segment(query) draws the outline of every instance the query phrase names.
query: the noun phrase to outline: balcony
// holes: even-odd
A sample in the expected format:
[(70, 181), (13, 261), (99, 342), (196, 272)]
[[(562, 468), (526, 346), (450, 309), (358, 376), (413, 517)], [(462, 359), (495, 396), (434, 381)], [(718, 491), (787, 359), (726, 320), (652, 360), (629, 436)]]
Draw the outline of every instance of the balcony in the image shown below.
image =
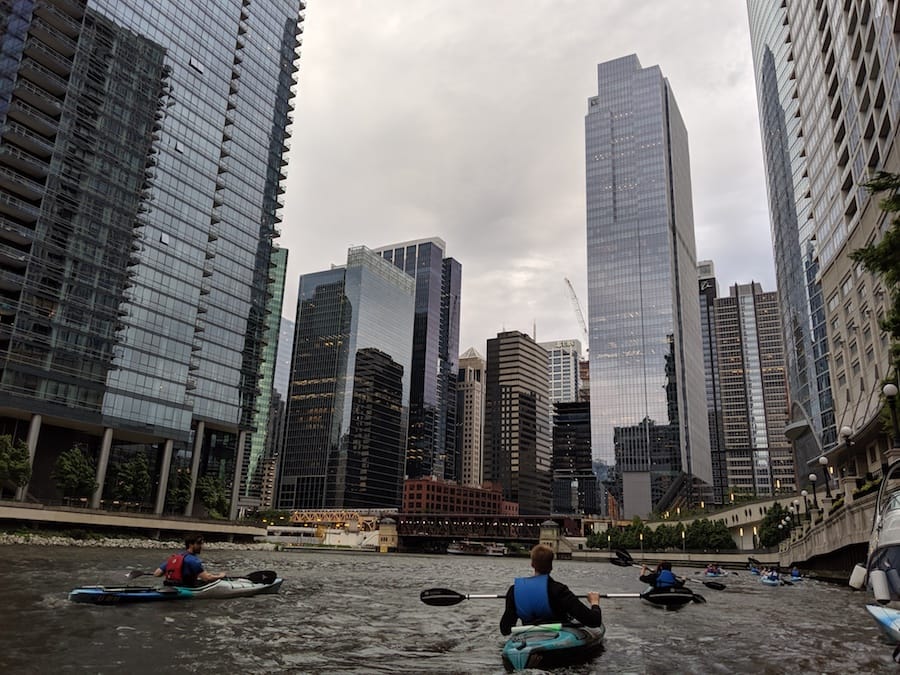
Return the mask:
[(44, 193), (44, 185), (28, 178), (18, 172), (8, 168), (0, 166), (0, 188), (4, 188), (15, 193), (19, 196), (31, 201), (35, 201), (40, 199)]
[(72, 65), (71, 60), (37, 39), (32, 37), (26, 40), (23, 52), (28, 56), (57, 74), (63, 77), (67, 77), (71, 71)]
[(31, 176), (41, 178), (46, 177), (49, 171), (49, 161), (43, 159), (7, 144), (8, 145), (0, 145), (0, 165), (6, 165)]
[(73, 0), (57, 0), (55, 5), (47, 3), (37, 3), (34, 9), (34, 14), (59, 31), (74, 38), (80, 33), (81, 20), (84, 14), (84, 8), (78, 3)]
[(20, 99), (16, 99), (10, 106), (8, 116), (43, 135), (50, 137), (54, 136), (57, 132), (59, 124), (58, 120), (47, 115)]
[(0, 270), (0, 290), (17, 292), (21, 290), (25, 282), (25, 275), (9, 270)]
[(27, 57), (22, 60), (20, 66), (19, 73), (33, 83), (54, 95), (60, 97), (64, 96), (68, 88), (68, 81), (41, 65), (33, 59)]
[(30, 26), (29, 31), (30, 35), (36, 37), (58, 52), (69, 58), (74, 56), (77, 46), (75, 41), (63, 32), (55, 28), (49, 23), (38, 17), (34, 17)]
[(0, 265), (2, 265), (7, 269), (12, 268), (24, 270), (27, 266), (29, 254), (13, 247), (4, 244), (0, 244)]
[(10, 242), (20, 246), (29, 244), (33, 242), (35, 238), (35, 234), (34, 230), (2, 217), (0, 217), (0, 240)]
[(18, 97), (47, 114), (52, 115), (60, 115), (62, 108), (62, 102), (60, 98), (44, 90), (25, 79), (20, 78), (16, 80), (14, 92)]
[(39, 208), (9, 194), (0, 193), (0, 212), (8, 215), (14, 218), (28, 222), (36, 222), (40, 214)]
[(3, 140), (14, 143), (21, 148), (38, 156), (48, 158), (53, 154), (54, 145), (52, 142), (28, 129), (22, 125), (15, 122), (7, 122), (3, 129)]

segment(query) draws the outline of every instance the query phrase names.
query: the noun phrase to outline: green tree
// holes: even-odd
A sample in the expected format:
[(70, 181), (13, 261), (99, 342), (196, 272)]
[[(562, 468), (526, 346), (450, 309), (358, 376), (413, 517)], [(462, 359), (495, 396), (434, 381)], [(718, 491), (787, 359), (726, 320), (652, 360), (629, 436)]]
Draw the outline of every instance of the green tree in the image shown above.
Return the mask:
[(14, 443), (11, 435), (1, 435), (0, 440), (0, 490), (4, 484), (8, 483), (17, 488), (27, 485), (31, 476), (31, 467), (29, 454), (25, 443), (21, 441)]
[(206, 506), (211, 517), (216, 518), (223, 518), (228, 511), (229, 501), (225, 486), (221, 480), (212, 475), (199, 478), (196, 485), (197, 495), (202, 504)]
[(113, 498), (118, 500), (143, 503), (149, 493), (151, 482), (149, 462), (145, 453), (141, 452), (117, 467), (113, 488)]
[(166, 506), (170, 511), (179, 512), (183, 512), (190, 500), (191, 494), (191, 476), (190, 472), (184, 469), (176, 469), (169, 477), (166, 499)]
[(95, 480), (96, 470), (92, 458), (79, 447), (74, 446), (60, 455), (56, 462), (51, 476), (54, 480), (58, 489), (67, 497), (81, 498), (91, 496), (98, 486)]
[(865, 186), (871, 194), (891, 193), (878, 204), (884, 212), (892, 215), (891, 223), (880, 240), (850, 253), (851, 259), (862, 264), (866, 270), (881, 277), (890, 301), (880, 325), (892, 337), (892, 351), (894, 362), (900, 357), (900, 174), (879, 171)]
[(790, 536), (790, 527), (778, 527), (785, 518), (789, 518), (789, 511), (778, 502), (775, 502), (772, 507), (768, 510), (759, 527), (759, 537), (760, 545), (766, 548), (776, 546), (783, 540)]

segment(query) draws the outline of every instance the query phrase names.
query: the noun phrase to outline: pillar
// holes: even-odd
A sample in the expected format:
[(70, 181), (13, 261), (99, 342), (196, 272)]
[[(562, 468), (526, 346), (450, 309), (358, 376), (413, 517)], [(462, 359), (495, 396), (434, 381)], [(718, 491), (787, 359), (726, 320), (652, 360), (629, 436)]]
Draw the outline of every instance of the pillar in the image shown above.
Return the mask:
[(239, 432), (236, 452), (234, 473), (229, 516), (229, 520), (237, 520), (238, 500), (243, 466), (244, 448), (246, 442), (247, 434), (246, 429)]
[[(36, 453), (36, 448), (40, 432), (42, 421), (42, 415), (36, 414), (31, 417), (26, 443), (29, 455), (29, 461), (33, 472), (34, 466), (34, 461)], [(27, 495), (29, 483), (17, 489), (16, 499), (20, 501), (24, 501)]]
[(171, 459), (173, 448), (173, 440), (169, 438), (164, 445), (161, 470), (160, 469), (159, 485), (154, 512), (157, 515), (161, 515), (164, 509), (168, 482)]
[(97, 466), (96, 480), (97, 486), (93, 494), (90, 505), (92, 509), (99, 509), (101, 505), (101, 500), (104, 486), (113, 433), (112, 428), (105, 428), (103, 436), (100, 454)]
[(196, 427), (192, 455), (192, 459), (190, 479), (190, 495), (184, 513), (185, 517), (192, 517), (195, 495), (196, 484), (198, 475), (205, 433), (205, 421), (198, 421)]

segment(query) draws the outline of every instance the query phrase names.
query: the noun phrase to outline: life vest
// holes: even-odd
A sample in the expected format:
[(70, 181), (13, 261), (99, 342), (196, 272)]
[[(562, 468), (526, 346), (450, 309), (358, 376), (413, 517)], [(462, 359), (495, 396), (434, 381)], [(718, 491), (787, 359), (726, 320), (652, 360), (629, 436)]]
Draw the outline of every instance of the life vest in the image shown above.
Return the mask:
[(666, 588), (675, 586), (677, 582), (677, 578), (671, 570), (666, 570), (664, 569), (659, 572), (657, 576), (656, 585), (657, 588)]
[(180, 584), (184, 583), (183, 572), (183, 564), (186, 553), (178, 553), (170, 556), (167, 560), (165, 566), (165, 582), (172, 584)]
[(553, 612), (550, 606), (548, 590), (548, 575), (537, 575), (529, 577), (516, 578), (514, 582), (514, 599), (518, 616), (526, 624), (549, 620), (553, 618)]

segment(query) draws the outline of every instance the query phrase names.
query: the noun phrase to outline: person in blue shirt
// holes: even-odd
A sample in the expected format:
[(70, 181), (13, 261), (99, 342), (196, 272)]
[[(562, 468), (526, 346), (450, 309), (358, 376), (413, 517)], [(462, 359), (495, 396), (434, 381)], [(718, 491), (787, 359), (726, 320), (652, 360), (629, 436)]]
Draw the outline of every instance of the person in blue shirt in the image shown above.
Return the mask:
[(565, 585), (552, 579), (549, 575), (552, 570), (553, 551), (549, 546), (538, 544), (531, 550), (531, 564), (534, 571), (534, 576), (517, 578), (507, 591), (505, 610), (500, 622), (500, 631), (507, 636), (520, 618), (525, 625), (576, 621), (586, 626), (597, 627), (602, 626), (602, 614), (599, 604), (599, 593), (593, 592), (587, 593), (588, 607)]
[(641, 571), (640, 581), (656, 588), (668, 588), (672, 587), (679, 588), (683, 587), (685, 583), (683, 579), (679, 579), (672, 571), (672, 566), (670, 562), (666, 561), (662, 561), (658, 565), (655, 572), (650, 572), (647, 566), (642, 564)]
[(797, 579), (801, 578), (801, 573), (799, 569), (795, 566), (794, 566), (791, 571), (791, 578), (793, 579)]
[(204, 543), (203, 536), (196, 534), (190, 534), (185, 539), (185, 550), (172, 555), (154, 572), (154, 576), (165, 576), (164, 585), (195, 586), (204, 584), (224, 578), (226, 573), (213, 574), (205, 571), (202, 560), (198, 558)]

